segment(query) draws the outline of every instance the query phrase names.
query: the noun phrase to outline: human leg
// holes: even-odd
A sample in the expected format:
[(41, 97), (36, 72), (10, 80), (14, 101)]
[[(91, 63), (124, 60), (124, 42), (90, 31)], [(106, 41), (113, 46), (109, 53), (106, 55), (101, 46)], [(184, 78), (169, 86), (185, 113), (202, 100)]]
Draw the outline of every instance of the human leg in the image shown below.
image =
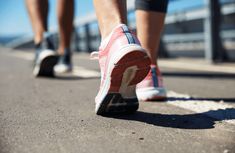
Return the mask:
[(102, 39), (103, 39), (108, 36), (117, 25), (122, 24), (126, 24), (127, 22), (127, 17), (126, 4), (126, 0), (94, 0), (94, 4), (98, 20), (100, 32), (101, 32)]
[(150, 1), (144, 0), (136, 0), (135, 4), (136, 6), (136, 17), (137, 33), (138, 37), (141, 42), (142, 46), (147, 50), (150, 56), (151, 60), (151, 64), (156, 65), (157, 65), (158, 51), (161, 34), (162, 30), (163, 30), (165, 17), (167, 9), (168, 1), (169, 0), (148, 0)]
[(57, 9), (58, 22), (59, 28), (59, 33), (60, 41), (58, 51), (60, 55), (64, 54), (64, 50), (68, 48), (70, 48), (71, 34), (72, 36), (73, 27), (74, 9), (74, 0), (58, 0)]
[(98, 55), (101, 71), (101, 84), (99, 92), (96, 98), (96, 113), (100, 115), (108, 113), (120, 113), (133, 112), (138, 109), (138, 100), (136, 96), (135, 91), (136, 84), (140, 82), (147, 74), (150, 68), (150, 60), (145, 50), (141, 47), (137, 38), (129, 29), (126, 25), (126, 4), (124, 0), (94, 0), (95, 7), (102, 38), (101, 46), (100, 46)]
[(34, 68), (33, 73), (36, 77), (39, 76), (54, 76), (53, 69), (53, 68), (57, 61), (57, 57), (55, 52), (52, 49), (54, 48), (47, 38), (44, 38), (44, 34), (47, 30), (47, 26), (48, 6), (48, 1), (46, 0), (26, 0), (26, 4), (31, 21), (34, 33), (34, 37), (35, 49), (36, 50), (35, 55), (35, 64)]
[(46, 30), (47, 32), (47, 25), (48, 7), (48, 0), (26, 0), (26, 4), (27, 8), (30, 18), (34, 33), (34, 40), (35, 44), (36, 44), (40, 43), (43, 39), (43, 34)]
[(57, 8), (57, 12), (59, 29), (59, 38), (60, 38), (58, 50), (59, 56), (59, 60), (57, 64), (54, 69), (56, 73), (63, 73), (68, 72), (72, 70), (72, 54), (70, 49), (70, 45), (73, 28), (74, 9), (74, 0), (58, 0)]
[(156, 0), (158, 1), (152, 0), (148, 1), (144, 0), (136, 0), (136, 14), (137, 30), (137, 34), (143, 48), (147, 50), (151, 60), (151, 69), (149, 73), (145, 79), (139, 84), (138, 83), (137, 94), (139, 99), (142, 100), (161, 100), (166, 98), (166, 91), (164, 87), (163, 88), (163, 83), (159, 67), (158, 66), (157, 60), (158, 56), (158, 51), (160, 40), (162, 29), (163, 31), (165, 17), (167, 8), (168, 1), (166, 0)]

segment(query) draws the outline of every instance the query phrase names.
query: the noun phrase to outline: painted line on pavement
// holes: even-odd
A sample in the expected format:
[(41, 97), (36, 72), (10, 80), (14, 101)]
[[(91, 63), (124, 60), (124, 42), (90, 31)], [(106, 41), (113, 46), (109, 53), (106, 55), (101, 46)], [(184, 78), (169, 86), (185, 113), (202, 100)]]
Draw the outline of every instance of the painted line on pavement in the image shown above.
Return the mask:
[(193, 97), (190, 96), (185, 94), (180, 94), (172, 91), (168, 91), (167, 96), (170, 99), (176, 99), (167, 101), (168, 104), (172, 105), (189, 110), (190, 110), (197, 113), (202, 113), (210, 117), (214, 118), (219, 121), (224, 121), (231, 124), (235, 125), (235, 107), (226, 103), (225, 103), (222, 101), (218, 102), (206, 100), (199, 100), (189, 99)]
[(159, 60), (159, 65), (160, 67), (171, 68), (179, 69), (190, 70), (200, 71), (213, 72), (226, 73), (230, 73), (235, 74), (235, 67), (233, 66), (228, 66), (216, 65), (202, 64), (190, 62), (173, 61)]
[[(80, 77), (83, 78), (93, 78), (100, 77), (100, 73), (94, 70), (92, 70), (79, 66), (75, 66), (74, 65), (73, 70), (71, 74), (74, 76)], [(29, 52), (15, 52), (11, 54), (12, 56), (26, 60), (30, 61), (34, 58), (34, 54)]]
[[(159, 65), (160, 67), (171, 68), (188, 70), (203, 71), (209, 72), (213, 72), (230, 73), (235, 74), (235, 67), (233, 66), (214, 65), (213, 66), (209, 64), (201, 63), (197, 63), (181, 61), (177, 61), (161, 60), (160, 58), (159, 63)], [(12, 55), (16, 57), (19, 57), (28, 60), (32, 60), (33, 58), (33, 53), (31, 52), (26, 52), (18, 51), (11, 54)], [(78, 59), (89, 59), (89, 56), (85, 53), (81, 53), (80, 55), (79, 53)]]
[(78, 66), (74, 66), (72, 74), (75, 76), (76, 76), (84, 78), (94, 78), (92, 77), (96, 78), (100, 77), (100, 73), (94, 70), (90, 70), (83, 67)]

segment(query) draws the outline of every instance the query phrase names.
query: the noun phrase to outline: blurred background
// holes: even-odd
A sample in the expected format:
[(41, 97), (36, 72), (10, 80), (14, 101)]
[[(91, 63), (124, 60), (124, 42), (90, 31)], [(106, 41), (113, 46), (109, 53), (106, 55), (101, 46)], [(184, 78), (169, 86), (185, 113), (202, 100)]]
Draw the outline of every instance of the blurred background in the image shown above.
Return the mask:
[[(167, 18), (166, 16), (165, 27), (161, 42), (160, 56), (163, 58), (175, 58), (180, 57), (201, 58), (213, 63), (229, 61), (234, 62), (235, 60), (235, 0), (170, 0)], [(3, 1), (0, 1), (0, 16), (1, 20), (0, 29), (0, 45), (16, 49), (29, 50), (33, 48), (33, 35), (24, 0), (11, 0)], [(76, 4), (75, 9), (74, 32), (73, 39), (71, 46), (74, 51), (81, 52), (89, 52), (97, 50), (100, 40), (100, 36), (92, 2), (92, 0), (75, 0)], [(56, 15), (56, 0), (49, 0), (50, 5), (49, 18), (50, 39), (57, 45), (58, 43), (57, 24)], [(135, 29), (135, 23), (134, 0), (127, 0), (128, 6), (128, 23), (131, 28)]]

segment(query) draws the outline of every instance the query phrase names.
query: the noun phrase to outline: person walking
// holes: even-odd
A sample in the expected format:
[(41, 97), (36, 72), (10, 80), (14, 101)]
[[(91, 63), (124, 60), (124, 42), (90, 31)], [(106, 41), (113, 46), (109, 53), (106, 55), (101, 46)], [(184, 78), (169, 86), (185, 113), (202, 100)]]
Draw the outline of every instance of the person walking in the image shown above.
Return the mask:
[[(99, 91), (95, 99), (96, 105), (96, 109), (95, 107), (96, 114), (101, 115), (116, 113), (131, 113), (136, 111), (139, 106), (138, 98), (136, 94), (136, 86), (138, 86), (137, 92), (139, 96), (139, 99), (146, 99), (147, 88), (152, 89), (147, 92), (151, 92), (153, 91), (157, 93), (162, 90), (160, 95), (150, 95), (154, 98), (159, 96), (161, 98), (165, 96), (165, 90), (161, 82), (161, 75), (156, 61), (157, 57), (157, 51), (159, 44), (160, 34), (162, 30), (167, 4), (168, 1), (162, 0), (140, 0), (136, 1), (137, 27), (138, 39), (127, 26), (127, 19), (126, 0), (93, 0), (95, 8), (102, 39), (101, 44), (99, 48), (99, 52), (93, 52), (90, 56), (98, 58), (101, 71), (101, 81)], [(141, 93), (145, 92), (142, 97)], [(158, 17), (160, 21), (157, 21)]]

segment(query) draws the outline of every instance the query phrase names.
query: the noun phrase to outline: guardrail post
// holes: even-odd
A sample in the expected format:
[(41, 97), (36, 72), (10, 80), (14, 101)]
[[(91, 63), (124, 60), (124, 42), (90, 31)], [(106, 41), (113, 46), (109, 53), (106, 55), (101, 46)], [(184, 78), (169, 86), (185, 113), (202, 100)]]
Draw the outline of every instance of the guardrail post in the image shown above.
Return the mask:
[(159, 47), (159, 55), (157, 55), (161, 58), (169, 58), (169, 55), (166, 48), (164, 41), (163, 41), (161, 37)]
[(81, 49), (79, 47), (79, 39), (78, 32), (77, 32), (79, 28), (78, 26), (77, 29), (74, 27), (73, 28), (73, 32), (71, 40), (71, 44), (70, 45), (72, 50), (75, 51), (80, 51)]
[(227, 57), (225, 49), (222, 46), (222, 42), (220, 36), (220, 26), (221, 20), (220, 5), (218, 0), (205, 0), (205, 2), (207, 10), (207, 15), (204, 22), (205, 43), (205, 54), (206, 60), (210, 61), (211, 62), (220, 62), (228, 59), (227, 58)]
[(89, 24), (85, 24), (84, 26), (85, 32), (85, 43), (86, 47), (85, 48), (87, 52), (91, 51), (91, 37)]

